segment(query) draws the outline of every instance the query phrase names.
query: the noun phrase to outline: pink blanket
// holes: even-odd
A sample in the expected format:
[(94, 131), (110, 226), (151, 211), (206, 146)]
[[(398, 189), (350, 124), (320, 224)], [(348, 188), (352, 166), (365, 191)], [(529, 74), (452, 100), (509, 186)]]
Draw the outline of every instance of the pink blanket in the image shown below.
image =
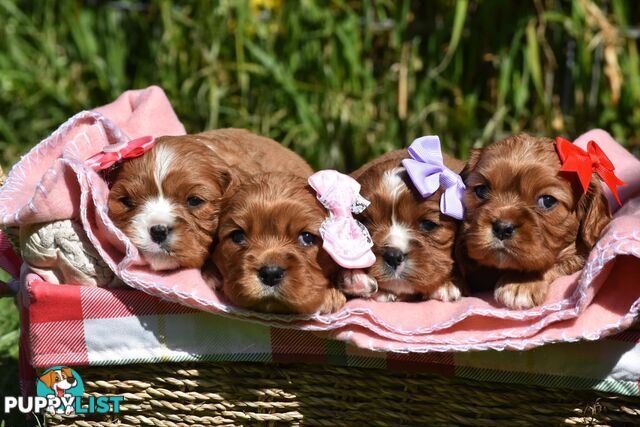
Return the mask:
[(350, 301), (343, 310), (333, 315), (295, 316), (266, 315), (239, 309), (229, 305), (222, 296), (205, 284), (197, 270), (188, 270), (159, 275), (146, 269), (135, 247), (111, 222), (107, 214), (108, 187), (99, 175), (85, 166), (83, 162), (107, 144), (147, 135), (184, 134), (184, 130), (161, 89), (151, 87), (144, 90), (126, 92), (113, 103), (90, 112), (79, 113), (30, 151), (10, 172), (7, 182), (0, 190), (0, 223), (8, 226), (70, 218), (81, 221), (90, 240), (114, 271), (131, 286), (153, 295), (203, 310), (270, 324), (276, 326), (318, 331), (367, 349), (399, 352), (456, 351), (491, 349), (523, 349), (558, 341), (593, 340), (626, 328), (637, 315), (640, 295), (640, 197), (636, 197), (640, 189), (640, 162), (602, 130), (589, 131), (575, 142), (584, 148), (590, 139), (596, 140), (614, 162), (618, 175), (629, 184), (620, 191), (624, 203), (592, 252), (583, 271), (554, 281), (544, 306), (524, 311), (513, 311), (496, 306), (489, 295), (470, 296), (454, 303), (431, 301), (416, 303), (382, 303), (360, 300)]

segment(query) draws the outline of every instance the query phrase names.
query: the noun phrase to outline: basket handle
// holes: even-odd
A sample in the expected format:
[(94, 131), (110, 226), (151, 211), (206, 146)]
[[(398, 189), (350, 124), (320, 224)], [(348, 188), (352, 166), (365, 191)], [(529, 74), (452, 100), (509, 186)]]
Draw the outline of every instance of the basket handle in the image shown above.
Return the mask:
[(18, 254), (14, 251), (12, 243), (2, 231), (0, 231), (0, 267), (12, 276), (12, 280), (6, 283), (0, 280), (0, 297), (5, 296), (13, 295), (17, 292), (16, 283), (20, 276), (20, 269), (23, 261)]

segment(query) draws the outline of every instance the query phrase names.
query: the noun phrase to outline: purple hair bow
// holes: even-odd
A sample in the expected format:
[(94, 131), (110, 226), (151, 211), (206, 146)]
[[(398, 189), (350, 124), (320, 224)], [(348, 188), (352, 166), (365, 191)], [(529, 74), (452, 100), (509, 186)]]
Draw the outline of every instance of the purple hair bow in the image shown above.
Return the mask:
[(429, 197), (441, 187), (445, 189), (440, 201), (440, 209), (442, 213), (455, 219), (462, 220), (464, 215), (463, 197), (465, 186), (461, 177), (444, 165), (439, 136), (424, 136), (415, 140), (408, 149), (411, 159), (404, 159), (402, 163), (415, 187), (424, 198)]
[(373, 243), (366, 227), (353, 217), (352, 213), (361, 213), (370, 203), (359, 194), (360, 186), (353, 178), (333, 170), (322, 170), (312, 175), (307, 181), (317, 193), (317, 198), (329, 212), (329, 217), (320, 225), (320, 233), (323, 240), (323, 248), (340, 266), (350, 269), (370, 267), (375, 261), (375, 256), (371, 249)]

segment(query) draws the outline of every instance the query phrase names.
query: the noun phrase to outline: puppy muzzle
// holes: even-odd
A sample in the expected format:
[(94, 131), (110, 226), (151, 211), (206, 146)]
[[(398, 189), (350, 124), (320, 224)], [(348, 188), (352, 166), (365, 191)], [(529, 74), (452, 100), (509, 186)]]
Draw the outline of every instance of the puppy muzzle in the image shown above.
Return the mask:
[(280, 284), (283, 280), (285, 276), (285, 269), (278, 265), (266, 265), (259, 268), (257, 272), (257, 276), (262, 284), (269, 287), (274, 287)]

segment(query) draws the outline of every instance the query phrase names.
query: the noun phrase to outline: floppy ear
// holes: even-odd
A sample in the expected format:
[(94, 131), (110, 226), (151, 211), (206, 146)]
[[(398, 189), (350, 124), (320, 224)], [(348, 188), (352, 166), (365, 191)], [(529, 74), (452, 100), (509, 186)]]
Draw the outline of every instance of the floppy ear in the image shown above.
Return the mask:
[(217, 235), (210, 250), (210, 253), (205, 262), (201, 270), (201, 273), (204, 280), (212, 289), (218, 290), (222, 290), (223, 286), (223, 279), (221, 274), (218, 269), (214, 263), (212, 254), (215, 247), (214, 245), (217, 243)]
[(466, 163), (464, 167), (460, 173), (460, 175), (465, 182), (469, 175), (474, 169), (475, 169), (480, 158), (481, 154), (483, 150), (482, 148), (475, 148), (471, 149), (469, 158)]
[(239, 177), (229, 169), (220, 173), (217, 178), (219, 183), (222, 190), (221, 197), (217, 201), (220, 212), (216, 212), (216, 216), (222, 214), (232, 199), (241, 183)]
[[(235, 190), (239, 185), (239, 180), (231, 170), (227, 168), (223, 169), (222, 168), (218, 171), (216, 171), (215, 180), (219, 184), (221, 191), (221, 196), (214, 200), (214, 209), (211, 213), (211, 217), (219, 219), (220, 215), (226, 210), (226, 206), (232, 198), (235, 192)], [(216, 234), (214, 229), (214, 244)], [(209, 249), (213, 250), (213, 247)], [(217, 229), (217, 224), (215, 228)]]
[(225, 168), (227, 169), (221, 171), (219, 177), (219, 182), (221, 187), (225, 193), (232, 189), (236, 187), (240, 184), (239, 180), (235, 173), (229, 168)]
[(50, 371), (45, 374), (39, 377), (40, 381), (42, 381), (48, 388), (52, 388), (52, 387), (55, 382), (55, 375), (56, 375), (54, 371)]
[(596, 177), (592, 177), (587, 193), (582, 196), (579, 202), (578, 209), (578, 217), (580, 221), (579, 240), (583, 246), (582, 248), (587, 252), (595, 245), (604, 227), (608, 224), (612, 217), (608, 201), (602, 188), (600, 181)]

